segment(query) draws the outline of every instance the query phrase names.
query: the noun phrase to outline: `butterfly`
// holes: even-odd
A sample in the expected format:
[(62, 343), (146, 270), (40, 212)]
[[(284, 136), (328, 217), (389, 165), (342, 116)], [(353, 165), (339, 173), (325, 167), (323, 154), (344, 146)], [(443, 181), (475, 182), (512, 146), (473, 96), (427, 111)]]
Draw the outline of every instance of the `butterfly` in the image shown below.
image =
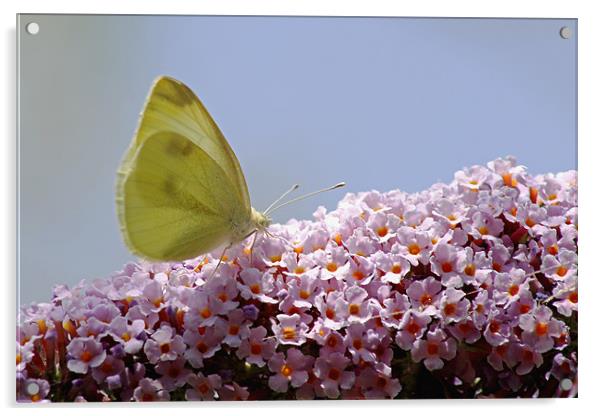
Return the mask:
[(261, 213), (252, 207), (245, 178), (236, 155), (201, 101), (184, 83), (167, 76), (161, 76), (154, 81), (140, 117), (136, 132), (117, 172), (116, 200), (117, 214), (124, 242), (133, 254), (152, 261), (180, 261), (193, 258), (224, 245), (228, 248), (258, 232), (266, 231), (271, 222), (269, 214), (280, 207), (315, 194), (344, 186), (344, 182), (277, 205), (283, 198), (299, 186), (293, 186), (265, 210)]

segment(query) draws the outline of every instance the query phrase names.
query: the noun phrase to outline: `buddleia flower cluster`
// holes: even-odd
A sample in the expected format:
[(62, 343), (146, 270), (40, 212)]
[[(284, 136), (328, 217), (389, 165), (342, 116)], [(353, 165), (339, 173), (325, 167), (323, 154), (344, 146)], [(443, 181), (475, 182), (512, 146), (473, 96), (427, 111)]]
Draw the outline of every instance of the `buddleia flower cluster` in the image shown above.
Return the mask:
[(17, 401), (65, 401), (269, 400), (278, 399), (362, 399), (447, 397), (571, 397), (577, 395), (577, 175), (575, 171), (533, 176), (510, 157), (457, 171), (451, 184), (434, 184), (430, 189), (412, 194), (399, 191), (346, 194), (333, 212), (318, 207), (313, 219), (272, 225), (268, 232), (231, 248), (220, 260), (220, 251), (179, 263), (131, 263), (109, 277), (80, 283), (74, 287), (55, 286), (50, 303), (33, 304), (22, 309), (16, 343)]

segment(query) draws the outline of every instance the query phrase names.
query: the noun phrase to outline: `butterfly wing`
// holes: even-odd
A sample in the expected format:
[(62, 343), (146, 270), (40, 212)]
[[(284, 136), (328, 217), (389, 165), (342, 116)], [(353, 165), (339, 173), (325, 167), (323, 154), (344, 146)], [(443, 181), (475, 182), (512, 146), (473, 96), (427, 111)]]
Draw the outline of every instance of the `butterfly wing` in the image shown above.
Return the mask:
[(124, 240), (133, 253), (152, 260), (182, 260), (209, 251), (228, 239), (250, 221), (251, 210), (247, 186), (237, 158), (207, 111), (193, 92), (180, 82), (167, 77), (160, 77), (153, 86), (141, 117), (137, 132), (118, 171), (117, 190), (117, 211)]

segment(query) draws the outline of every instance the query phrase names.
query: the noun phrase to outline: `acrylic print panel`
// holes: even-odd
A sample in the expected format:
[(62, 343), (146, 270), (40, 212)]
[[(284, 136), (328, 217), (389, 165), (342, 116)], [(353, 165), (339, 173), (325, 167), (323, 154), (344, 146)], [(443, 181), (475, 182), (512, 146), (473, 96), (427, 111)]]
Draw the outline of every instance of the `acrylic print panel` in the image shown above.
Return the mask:
[[(577, 396), (577, 326), (576, 19), (494, 19), (170, 16), (22, 15), (18, 16), (19, 104), (19, 254), (16, 386), (17, 401), (263, 400), (389, 398), (571, 397)], [(273, 206), (345, 180), (346, 186), (268, 211), (266, 207), (294, 184), (302, 185)]]

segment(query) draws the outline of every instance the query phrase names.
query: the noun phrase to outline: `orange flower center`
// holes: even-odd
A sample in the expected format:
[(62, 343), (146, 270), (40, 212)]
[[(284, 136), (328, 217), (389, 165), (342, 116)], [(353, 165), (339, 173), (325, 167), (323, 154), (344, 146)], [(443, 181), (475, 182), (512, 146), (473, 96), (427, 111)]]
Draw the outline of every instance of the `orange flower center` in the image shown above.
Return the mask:
[(400, 264), (396, 263), (394, 264), (393, 264), (391, 268), (391, 272), (395, 274), (400, 274), (402, 269)]
[(534, 187), (530, 187), (529, 189), (530, 199), (533, 204), (537, 203), (538, 193), (537, 189)]
[(333, 335), (330, 335), (327, 340), (326, 344), (331, 348), (333, 348), (337, 346), (338, 344), (337, 338)]
[(288, 377), (292, 374), (293, 371), (292, 368), (285, 364), (281, 367), (281, 369), (280, 371), (283, 376)]
[(460, 324), (459, 323), (458, 327), (462, 332), (466, 334), (469, 330), (470, 329), (470, 325), (468, 323), (464, 322)]
[(293, 339), (297, 336), (295, 327), (284, 327), (283, 330), (283, 337), (288, 340)]
[(537, 223), (532, 219), (533, 218), (527, 217), (525, 221), (525, 223), (528, 227), (532, 227)]
[(439, 351), (439, 345), (435, 343), (428, 343), (427, 348), (427, 353), (430, 355), (436, 355)]
[(420, 303), (425, 306), (428, 305), (430, 305), (432, 302), (432, 298), (428, 293), (427, 295), (426, 293), (422, 295), (420, 299)]
[(202, 310), (201, 310), (200, 314), (202, 318), (207, 319), (212, 316), (210, 309), (206, 307)]
[(352, 315), (356, 315), (359, 313), (360, 309), (359, 305), (355, 304), (350, 304), (349, 307), (349, 313)]
[(304, 250), (304, 247), (302, 246), (298, 246), (294, 248), (294, 252), (298, 254), (302, 254)]
[(556, 271), (556, 274), (561, 277), (563, 277), (567, 274), (568, 270), (567, 268), (563, 266), (559, 266)]
[(446, 273), (450, 273), (453, 269), (452, 264), (448, 262), (443, 262), (441, 266), (443, 272)]
[(282, 261), (281, 260), (281, 255), (274, 255), (270, 257), (270, 261), (273, 263)]
[(260, 292), (260, 285), (256, 283), (254, 284), (253, 284), (249, 287), (252, 293), (255, 294), (259, 294)]
[(361, 280), (365, 277), (364, 273), (359, 270), (355, 270), (352, 275), (353, 276), (355, 280)]
[(335, 263), (331, 262), (326, 265), (326, 269), (330, 272), (334, 272), (338, 269), (338, 265)]
[(230, 325), (229, 330), (229, 335), (235, 336), (236, 335), (239, 333), (239, 329), (240, 329), (239, 325)]
[(559, 251), (559, 248), (557, 244), (553, 244), (555, 245), (550, 246), (547, 248), (547, 252), (552, 255), (557, 255)]
[(250, 350), (253, 355), (258, 355), (261, 353), (262, 349), (260, 344), (251, 344)]
[(109, 362), (105, 361), (100, 367), (101, 371), (108, 374), (109, 373), (113, 370), (113, 367)]
[(339, 247), (340, 246), (342, 245), (342, 235), (339, 233), (337, 233), (333, 238), (334, 242), (335, 241)]
[(333, 320), (335, 317), (335, 313), (333, 309), (331, 308), (327, 308), (325, 312), (326, 317), (329, 319)]
[(413, 255), (417, 255), (419, 254), (421, 250), (419, 245), (415, 243), (414, 243), (407, 246), (409, 253)]
[(531, 307), (530, 306), (525, 304), (521, 304), (520, 309), (520, 313), (523, 314), (528, 313), (531, 309)]
[(497, 333), (500, 329), (500, 324), (496, 321), (495, 320), (490, 323), (490, 331), (493, 333)]
[(575, 291), (571, 293), (568, 298), (570, 302), (574, 303), (578, 303), (578, 295), (577, 291)]
[(331, 368), (328, 373), (328, 378), (329, 378), (333, 380), (338, 380), (340, 376), (340, 372), (339, 370), (335, 368)]
[(294, 273), (297, 274), (301, 274), (305, 272), (305, 268), (300, 266), (298, 266), (294, 269)]
[(464, 273), (469, 276), (475, 276), (476, 270), (476, 269), (475, 265), (471, 263), (466, 266), (464, 270)]
[(80, 356), (80, 360), (86, 363), (90, 361), (93, 357), (92, 353), (91, 353), (88, 351), (83, 351), (81, 355)]
[(505, 186), (512, 187), (516, 187), (517, 185), (517, 180), (513, 177), (511, 173), (507, 172), (501, 175)]
[(309, 298), (310, 294), (309, 292), (305, 290), (301, 290), (299, 293), (300, 298), (305, 299)]
[(362, 348), (362, 343), (361, 339), (355, 339), (353, 342), (353, 347), (358, 350)]
[(200, 393), (204, 394), (208, 392), (209, 390), (209, 385), (208, 387), (207, 383), (201, 383), (197, 386), (197, 389)]
[(447, 315), (453, 315), (456, 313), (457, 307), (456, 309), (456, 304), (452, 303), (448, 303), (450, 304), (446, 304), (444, 308), (444, 314)]
[(479, 227), (478, 230), (481, 235), (488, 235), (489, 233), (488, 227), (483, 225), (484, 226)]
[(207, 352), (208, 350), (208, 346), (202, 341), (201, 341), (197, 343), (196, 347), (199, 352), (203, 354)]
[(412, 320), (405, 328), (406, 331), (414, 335), (415, 335), (419, 332), (420, 328), (420, 327), (417, 323)]
[(509, 287), (508, 292), (511, 296), (515, 296), (519, 291), (519, 287), (515, 284), (514, 284)]
[(382, 237), (386, 236), (388, 232), (388, 228), (384, 226), (382, 227), (380, 227), (376, 230), (378, 235), (381, 237)]
[(162, 354), (170, 352), (170, 345), (169, 343), (165, 343), (165, 344), (160, 345), (160, 350)]
[(538, 322), (535, 327), (535, 331), (538, 336), (543, 336), (547, 334), (548, 332), (548, 324), (543, 322)]

